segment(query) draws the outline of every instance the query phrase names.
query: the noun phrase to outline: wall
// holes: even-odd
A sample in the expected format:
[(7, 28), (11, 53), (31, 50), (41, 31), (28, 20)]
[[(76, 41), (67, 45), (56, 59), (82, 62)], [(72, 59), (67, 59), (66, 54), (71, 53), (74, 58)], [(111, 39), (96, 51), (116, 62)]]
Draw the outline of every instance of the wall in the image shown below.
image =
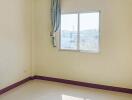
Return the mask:
[(75, 11), (81, 11), (86, 12), (90, 10), (100, 10), (101, 12), (101, 29), (100, 38), (101, 36), (100, 43), (100, 53), (96, 54), (85, 53), (73, 52), (63, 51), (59, 51), (58, 48), (53, 48), (51, 44), (50, 35), (49, 37), (50, 29), (50, 0), (35, 0), (34, 3), (35, 13), (34, 11), (35, 16), (33, 25), (34, 25), (35, 29), (34, 31), (35, 33), (33, 37), (35, 45), (34, 46), (34, 65), (36, 68), (35, 74), (39, 75), (46, 76), (61, 78), (75, 80), (79, 81), (95, 83), (100, 84), (116, 86), (121, 87), (132, 88), (132, 48), (132, 27), (131, 29), (132, 23), (132, 11), (131, 13), (132, 5), (132, 1), (130, 0), (62, 0), (62, 11), (64, 12)]
[(31, 75), (31, 27), (32, 23), (31, 16), (31, 0), (0, 0), (0, 89), (1, 89), (12, 84), (25, 78)]

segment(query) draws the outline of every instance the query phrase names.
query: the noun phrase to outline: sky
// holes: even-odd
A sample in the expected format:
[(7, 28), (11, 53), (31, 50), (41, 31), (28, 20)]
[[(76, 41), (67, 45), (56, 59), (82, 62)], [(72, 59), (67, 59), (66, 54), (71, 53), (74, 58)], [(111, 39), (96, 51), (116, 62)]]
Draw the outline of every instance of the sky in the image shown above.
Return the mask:
[[(92, 13), (81, 13), (80, 16), (80, 23), (79, 21), (80, 25), (80, 31), (87, 30), (89, 30), (94, 29), (99, 30), (99, 12), (96, 12)], [(61, 30), (76, 31), (78, 30), (78, 14), (62, 14), (61, 19)]]

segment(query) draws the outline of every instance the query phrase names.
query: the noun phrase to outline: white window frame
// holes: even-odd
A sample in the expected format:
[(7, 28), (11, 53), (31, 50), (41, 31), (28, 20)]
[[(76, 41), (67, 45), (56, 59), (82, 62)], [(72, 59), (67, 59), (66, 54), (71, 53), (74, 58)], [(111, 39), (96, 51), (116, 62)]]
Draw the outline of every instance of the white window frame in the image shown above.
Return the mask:
[[(78, 16), (78, 26), (77, 27), (78, 29), (77, 36), (78, 34), (77, 39), (78, 37), (77, 42), (77, 49), (76, 50), (72, 49), (62, 49), (61, 46), (61, 28), (60, 26), (59, 38), (59, 42), (58, 40), (59, 44), (59, 51), (67, 51), (80, 52), (94, 53), (101, 53), (100, 52), (100, 35), (101, 31), (100, 33), (101, 22), (100, 24), (101, 20), (101, 11), (100, 11), (96, 10), (98, 11), (94, 11), (82, 12), (73, 12), (61, 13), (61, 15), (66, 14), (77, 14)], [(99, 47), (97, 52), (96, 51), (88, 50), (81, 50), (79, 49), (80, 45), (79, 47), (80, 41), (79, 42), (80, 38), (80, 14), (84, 14), (82, 13), (99, 13), (99, 35), (98, 39), (99, 37), (98, 43)]]

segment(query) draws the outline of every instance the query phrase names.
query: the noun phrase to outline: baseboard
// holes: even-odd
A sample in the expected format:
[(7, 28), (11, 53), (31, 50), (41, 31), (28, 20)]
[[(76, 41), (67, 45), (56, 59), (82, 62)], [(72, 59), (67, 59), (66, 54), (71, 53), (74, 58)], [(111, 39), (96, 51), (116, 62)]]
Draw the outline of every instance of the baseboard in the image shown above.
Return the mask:
[(56, 78), (41, 76), (36, 76), (38, 75), (34, 76), (32, 78), (32, 76), (20, 81), (9, 86), (5, 88), (0, 90), (0, 95), (5, 93), (8, 92), (8, 91), (13, 89), (31, 80), (37, 79), (40, 80), (44, 80), (49, 81), (62, 83), (74, 85), (86, 87), (92, 88), (105, 90), (119, 92), (125, 93), (132, 94), (132, 89), (126, 88), (117, 87), (104, 85), (90, 83), (82, 82), (71, 80)]
[(0, 90), (0, 95), (5, 93), (8, 92), (8, 91), (13, 89), (29, 81), (33, 79), (33, 77), (30, 77), (26, 78), (20, 81), (9, 86), (5, 88)]
[(86, 87), (92, 88), (105, 90), (119, 92), (125, 93), (132, 94), (132, 89), (117, 87), (104, 85), (89, 83), (76, 81), (63, 79), (57, 78), (48, 77), (42, 76), (34, 76), (33, 79), (36, 79), (49, 81), (58, 82), (68, 84), (81, 86)]

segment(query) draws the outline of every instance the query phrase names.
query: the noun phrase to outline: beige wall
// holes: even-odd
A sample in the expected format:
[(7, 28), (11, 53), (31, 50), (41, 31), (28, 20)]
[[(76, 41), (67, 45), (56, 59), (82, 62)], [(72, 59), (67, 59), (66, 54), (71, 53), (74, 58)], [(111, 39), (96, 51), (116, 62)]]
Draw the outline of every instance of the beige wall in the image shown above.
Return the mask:
[(101, 38), (100, 45), (101, 51), (99, 54), (81, 53), (77, 52), (59, 51), (58, 48), (53, 48), (51, 44), (49, 33), (50, 33), (50, 0), (34, 0), (33, 5), (31, 0), (0, 0), (0, 89), (29, 76), (37, 74), (37, 75), (48, 76), (67, 79), (101, 84), (108, 85), (132, 88), (132, 44), (131, 46), (132, 40), (132, 28), (131, 30), (132, 22), (132, 11), (131, 13), (132, 5), (132, 0), (62, 0), (62, 12), (81, 11), (86, 12), (90, 10), (101, 10), (101, 32), (100, 34)]
[(109, 85), (123, 87), (132, 88), (132, 48), (132, 11), (131, 13), (132, 5), (132, 0), (63, 0), (62, 2), (62, 6), (63, 12), (76, 11), (82, 11), (86, 12), (90, 10), (100, 10), (101, 12), (101, 34), (100, 32), (101, 37), (100, 44), (101, 52), (98, 54), (82, 53), (76, 52), (60, 51), (56, 48), (53, 48), (51, 45), (49, 33), (50, 33), (50, 0), (35, 0), (34, 3), (34, 11), (35, 18), (34, 16), (35, 21), (33, 24), (34, 28), (35, 27), (33, 39), (34, 43), (34, 53), (33, 57), (35, 62), (34, 61), (34, 65), (36, 68), (35, 74), (40, 75), (60, 78), (69, 79), (80, 81)]
[(0, 89), (5, 87), (16, 82), (21, 80), (31, 75), (31, 24), (32, 26), (31, 19), (31, 0), (0, 0)]

